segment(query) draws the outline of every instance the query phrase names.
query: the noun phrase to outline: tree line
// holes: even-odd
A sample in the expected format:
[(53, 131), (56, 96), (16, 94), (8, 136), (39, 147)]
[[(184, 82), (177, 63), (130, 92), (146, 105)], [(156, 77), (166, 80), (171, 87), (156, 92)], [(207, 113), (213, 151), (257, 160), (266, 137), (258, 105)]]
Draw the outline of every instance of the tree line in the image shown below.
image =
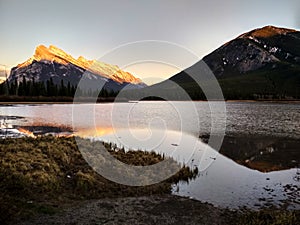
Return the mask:
[[(66, 84), (64, 80), (62, 80), (56, 84), (51, 77), (47, 82), (36, 81), (33, 77), (30, 81), (23, 76), (22, 81), (18, 82), (17, 80), (0, 84), (0, 96), (15, 96), (34, 97), (38, 96), (49, 97), (64, 97), (73, 98), (76, 92), (77, 96), (88, 97), (113, 98), (117, 96), (119, 92), (111, 90), (102, 89), (101, 91), (97, 90), (82, 90), (75, 85), (73, 85), (68, 81)], [(274, 99), (299, 99), (300, 97), (298, 92), (293, 95), (285, 92), (277, 93), (265, 90), (260, 93), (249, 90), (233, 89), (229, 89), (222, 85), (223, 92), (225, 100), (240, 100), (246, 99), (251, 100)], [(166, 98), (165, 100), (207, 100), (205, 95), (201, 89), (194, 87), (190, 88), (182, 86), (188, 95), (186, 96), (180, 96), (178, 92), (167, 90), (159, 90), (159, 93), (163, 93)], [(123, 96), (124, 98), (130, 100), (161, 100), (161, 98), (155, 96), (156, 91), (144, 89), (135, 90), (127, 90)], [(147, 96), (149, 97), (142, 97)]]
[(82, 90), (75, 85), (73, 85), (68, 81), (66, 84), (62, 78), (60, 84), (54, 83), (53, 79), (51, 78), (45, 82), (39, 81), (38, 82), (33, 78), (30, 80), (26, 79), (24, 75), (21, 82), (19, 82), (16, 80), (12, 82), (5, 82), (0, 85), (0, 95), (19, 96), (34, 96), (57, 97), (74, 97), (76, 91), (79, 96), (89, 96), (108, 97), (114, 97), (119, 93), (112, 90), (103, 89), (100, 91), (85, 90), (85, 91)]

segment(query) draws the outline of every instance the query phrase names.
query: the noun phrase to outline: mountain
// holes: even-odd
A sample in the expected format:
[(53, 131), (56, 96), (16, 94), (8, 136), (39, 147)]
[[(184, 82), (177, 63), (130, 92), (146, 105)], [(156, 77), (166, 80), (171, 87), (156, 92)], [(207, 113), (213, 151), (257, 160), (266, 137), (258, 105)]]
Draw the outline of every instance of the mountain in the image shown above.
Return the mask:
[(270, 68), (279, 68), (282, 64), (291, 65), (300, 65), (300, 33), (294, 30), (268, 26), (263, 28), (254, 30), (244, 34), (224, 45), (212, 53), (205, 57), (203, 59), (218, 78), (237, 76), (239, 75), (248, 73), (252, 71), (256, 71), (265, 67)]
[(243, 34), (231, 41), (225, 44), (205, 57), (197, 63), (172, 77), (168, 80), (145, 89), (144, 92), (155, 92), (164, 88), (164, 92), (175, 93), (175, 87), (173, 82), (179, 85), (194, 99), (201, 99), (205, 98), (204, 94), (194, 80), (187, 74), (192, 73), (200, 77), (204, 74), (203, 63), (207, 65), (216, 77), (222, 89), (224, 95), (226, 99), (264, 99), (268, 98), (279, 99), (290, 99), (295, 98), (300, 99), (300, 32), (295, 30), (275, 27), (273, 26), (267, 26)]
[[(41, 45), (36, 48), (34, 55), (26, 61), (11, 69), (10, 75), (8, 79), (10, 83), (17, 81), (19, 84), (24, 79), (27, 81), (31, 81), (34, 79), (35, 82), (47, 82), (51, 79), (54, 84), (61, 84), (62, 79), (65, 85), (69, 82), (72, 85), (76, 86), (82, 78), (84, 79), (86, 84), (93, 89), (97, 89), (99, 86), (104, 85), (105, 89), (109, 90), (118, 91), (129, 84), (131, 88), (139, 88), (147, 86), (139, 79), (135, 77), (131, 74), (122, 70), (117, 66), (94, 60), (88, 60), (81, 56), (77, 60), (62, 50), (52, 45), (51, 44), (48, 48), (43, 45)], [(84, 72), (85, 76), (83, 77)]]

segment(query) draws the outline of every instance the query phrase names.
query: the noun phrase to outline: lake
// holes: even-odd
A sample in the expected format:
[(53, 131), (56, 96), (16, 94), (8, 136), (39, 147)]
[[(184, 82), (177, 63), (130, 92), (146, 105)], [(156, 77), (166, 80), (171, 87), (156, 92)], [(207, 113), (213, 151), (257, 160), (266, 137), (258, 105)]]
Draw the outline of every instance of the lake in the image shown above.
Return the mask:
[[(300, 120), (300, 104), (259, 103), (255, 102), (229, 102), (225, 104), (218, 102), (170, 102), (143, 102), (95, 104), (82, 104), (78, 105), (66, 104), (17, 104), (0, 106), (0, 118), (12, 127), (48, 126), (57, 127), (73, 127), (77, 135), (84, 137), (112, 142), (127, 149), (139, 149), (156, 152), (170, 156), (182, 163), (187, 164), (192, 167), (198, 167), (200, 172), (197, 178), (188, 182), (181, 182), (173, 187), (173, 194), (189, 197), (224, 207), (237, 208), (244, 206), (254, 208), (271, 205), (300, 209), (299, 168)], [(225, 133), (225, 138), (219, 154), (213, 147), (219, 145), (212, 143), (204, 144), (205, 140), (198, 137), (217, 137), (215, 142), (222, 141)], [(2, 137), (9, 134), (2, 131)]]

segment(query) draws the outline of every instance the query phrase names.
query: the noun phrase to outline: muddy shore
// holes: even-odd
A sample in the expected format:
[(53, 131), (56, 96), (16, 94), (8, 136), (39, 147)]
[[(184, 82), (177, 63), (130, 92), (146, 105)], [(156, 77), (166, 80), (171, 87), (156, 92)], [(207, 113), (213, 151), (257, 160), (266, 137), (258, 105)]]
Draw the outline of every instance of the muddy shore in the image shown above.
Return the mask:
[(201, 203), (197, 201), (167, 194), (163, 195), (157, 195), (137, 197), (133, 197), (109, 199), (105, 198), (96, 200), (84, 201), (53, 215), (43, 215), (30, 221), (20, 223), (21, 225), (52, 224), (62, 225), (65, 224), (109, 224), (107, 225), (120, 224), (128, 225), (141, 224), (149, 225), (156, 224), (162, 224), (166, 225), (173, 224), (203, 224), (201, 225), (233, 224), (237, 224), (237, 212), (224, 209), (216, 208), (209, 204)]

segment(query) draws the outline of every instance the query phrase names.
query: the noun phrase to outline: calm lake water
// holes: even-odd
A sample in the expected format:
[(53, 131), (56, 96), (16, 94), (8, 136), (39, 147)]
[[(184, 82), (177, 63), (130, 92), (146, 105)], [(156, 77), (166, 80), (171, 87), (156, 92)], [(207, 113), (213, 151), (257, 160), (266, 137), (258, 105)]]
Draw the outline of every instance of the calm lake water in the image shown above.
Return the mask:
[[(263, 173), (238, 164), (232, 160), (218, 153), (212, 148), (200, 141), (199, 135), (212, 133), (216, 135), (222, 135), (224, 131), (229, 135), (238, 136), (243, 135), (249, 137), (254, 136), (271, 136), (275, 138), (291, 138), (300, 142), (300, 104), (247, 103), (226, 103), (226, 108), (219, 102), (210, 103), (204, 102), (137, 102), (139, 103), (79, 104), (81, 105), (62, 104), (24, 105), (20, 104), (0, 106), (0, 119), (6, 118), (5, 122), (14, 126), (35, 125), (74, 126), (77, 135), (113, 142), (128, 149), (140, 149), (162, 153), (171, 156), (178, 161), (193, 167), (197, 166), (201, 172), (198, 178), (188, 183), (182, 182), (174, 186), (173, 193), (182, 196), (186, 196), (225, 207), (236, 208), (245, 206), (253, 208), (269, 204), (280, 205), (288, 204), (290, 208), (300, 209), (299, 171), (295, 168), (267, 173)], [(297, 157), (293, 160), (297, 162)]]

